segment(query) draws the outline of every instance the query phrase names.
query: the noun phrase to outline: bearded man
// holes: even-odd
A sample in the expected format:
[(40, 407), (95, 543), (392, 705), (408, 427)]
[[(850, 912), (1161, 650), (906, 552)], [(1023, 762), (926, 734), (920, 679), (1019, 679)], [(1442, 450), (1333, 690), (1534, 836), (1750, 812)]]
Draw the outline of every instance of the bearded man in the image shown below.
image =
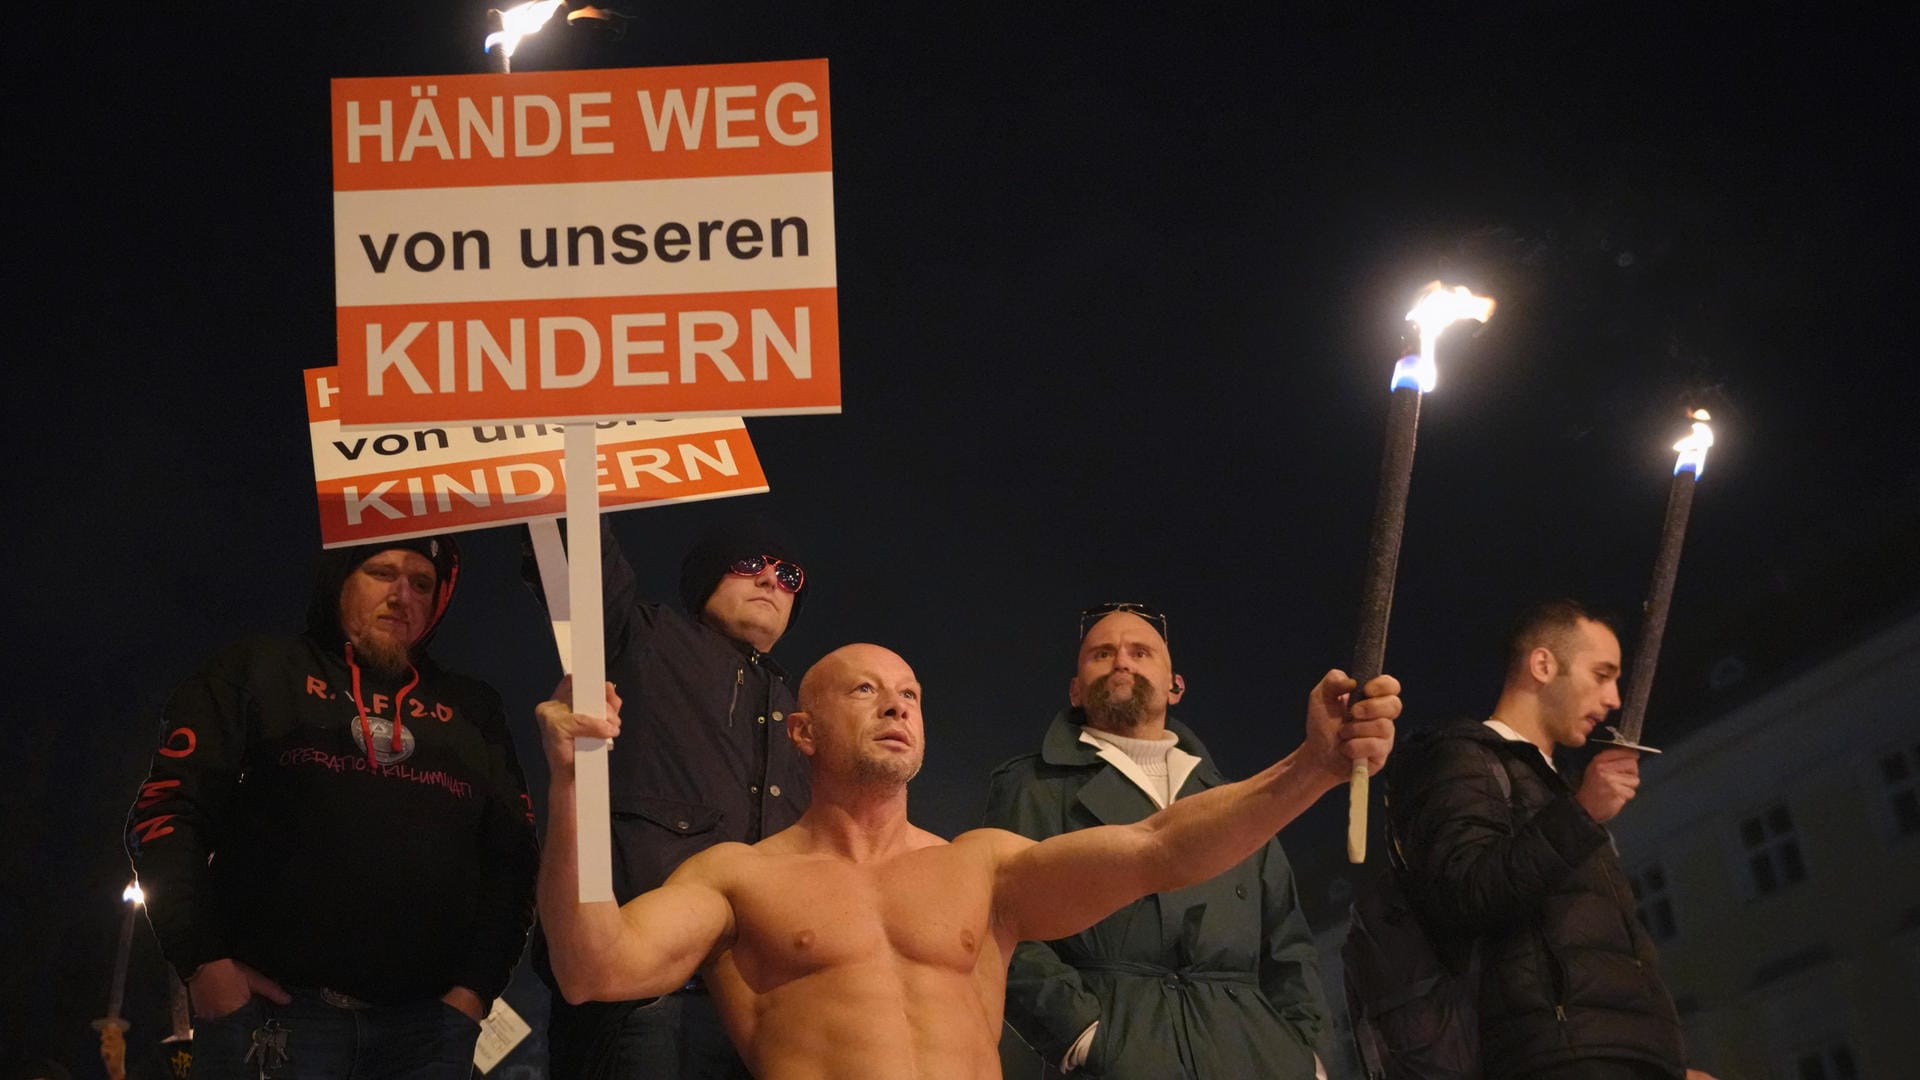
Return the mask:
[(165, 707), (162, 741), (129, 818), (128, 843), (162, 950), (188, 986), (196, 1020), (192, 1077), (450, 1079), (469, 1075), (480, 1022), (509, 979), (532, 919), (537, 855), (528, 800), (498, 694), (490, 686), (439, 667), (424, 650), (452, 597), (460, 561), (449, 537), (384, 542), (322, 554), (305, 634), (256, 637), (225, 648), (176, 690)]
[[(1042, 1058), (1050, 1073), (1103, 1078), (1308, 1078), (1322, 1074), (1317, 1053), (1330, 1029), (1311, 933), (1298, 904), (1291, 870), (1277, 836), (1225, 873), (1187, 888), (1144, 896), (1071, 938), (1019, 944), (1008, 968), (1006, 1021)], [(1135, 823), (1178, 800), (1228, 783), (1194, 732), (1170, 714), (1188, 688), (1171, 664), (1165, 616), (1142, 604), (1108, 604), (1082, 612), (1077, 667), (1068, 689), (1070, 707), (1055, 716), (1039, 751), (1000, 765), (992, 777), (985, 824), (1039, 840), (1089, 827)]]

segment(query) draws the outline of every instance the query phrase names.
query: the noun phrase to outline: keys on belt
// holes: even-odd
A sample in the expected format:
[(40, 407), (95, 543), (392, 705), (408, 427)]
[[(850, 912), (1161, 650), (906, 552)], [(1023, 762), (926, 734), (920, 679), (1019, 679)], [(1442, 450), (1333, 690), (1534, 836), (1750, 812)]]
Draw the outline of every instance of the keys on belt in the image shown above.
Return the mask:
[(287, 1041), (290, 1029), (280, 1025), (277, 1019), (270, 1018), (261, 1026), (251, 1033), (251, 1044), (242, 1063), (255, 1065), (260, 1080), (268, 1080), (288, 1064)]

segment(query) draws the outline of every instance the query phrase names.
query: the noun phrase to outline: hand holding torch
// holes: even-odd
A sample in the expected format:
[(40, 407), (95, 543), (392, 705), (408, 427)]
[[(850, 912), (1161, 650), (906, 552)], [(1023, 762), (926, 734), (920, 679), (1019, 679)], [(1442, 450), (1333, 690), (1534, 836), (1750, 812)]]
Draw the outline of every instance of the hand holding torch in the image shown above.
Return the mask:
[(123, 1080), (125, 1074), (124, 1057), (124, 1033), (130, 1026), (122, 1015), (131, 944), (139, 909), (144, 904), (144, 894), (137, 882), (128, 883), (122, 894), (125, 911), (117, 944), (106, 1015), (91, 1024), (100, 1034), (101, 1055), (110, 1080)]

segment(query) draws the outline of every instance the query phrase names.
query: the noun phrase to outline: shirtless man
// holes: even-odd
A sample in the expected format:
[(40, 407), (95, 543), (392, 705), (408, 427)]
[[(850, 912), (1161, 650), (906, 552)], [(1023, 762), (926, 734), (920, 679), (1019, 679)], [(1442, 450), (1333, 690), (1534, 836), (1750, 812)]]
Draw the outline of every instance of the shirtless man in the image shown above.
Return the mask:
[(1391, 748), (1399, 684), (1387, 675), (1370, 684), (1352, 723), (1340, 723), (1351, 678), (1330, 671), (1309, 694), (1305, 743), (1254, 778), (1183, 799), (1135, 825), (1084, 829), (1037, 843), (1007, 831), (976, 829), (950, 843), (908, 822), (905, 787), (924, 759), (920, 687), (906, 661), (878, 645), (848, 645), (826, 656), (806, 674), (786, 732), (810, 763), (814, 801), (798, 823), (754, 845), (717, 844), (684, 863), (664, 885), (625, 904), (578, 902), (572, 738), (616, 736), (618, 700), (609, 692), (610, 719), (583, 718), (556, 700), (538, 709), (553, 782), (538, 899), (559, 986), (569, 1001), (634, 999), (672, 991), (700, 970), (748, 1067), (763, 1080), (1000, 1077), (999, 1042), (1008, 958), (1017, 941), (1068, 937), (1143, 895), (1175, 889), (1214, 876), (1246, 858), (1323, 794), (1345, 782), (1356, 759), (1378, 772)]

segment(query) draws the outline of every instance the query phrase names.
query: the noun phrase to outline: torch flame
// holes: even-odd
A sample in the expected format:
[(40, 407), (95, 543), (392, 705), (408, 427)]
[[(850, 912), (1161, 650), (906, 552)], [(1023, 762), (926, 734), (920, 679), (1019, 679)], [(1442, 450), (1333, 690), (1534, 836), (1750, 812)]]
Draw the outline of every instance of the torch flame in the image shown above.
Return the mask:
[(1474, 295), (1464, 286), (1447, 287), (1435, 280), (1425, 288), (1406, 317), (1420, 328), (1421, 347), (1418, 355), (1405, 357), (1397, 364), (1391, 386), (1395, 389), (1405, 386), (1416, 387), (1421, 393), (1431, 392), (1437, 384), (1437, 364), (1435, 360), (1435, 346), (1440, 333), (1454, 322), (1465, 319), (1486, 323), (1496, 305), (1493, 299)]
[(134, 882), (127, 885), (123, 891), (122, 896), (123, 901), (130, 902), (137, 906), (144, 904), (144, 892), (138, 884)]
[(501, 31), (489, 34), (485, 39), (483, 51), (492, 52), (497, 43), (505, 57), (511, 58), (520, 41), (543, 27), (557, 9), (563, 6), (565, 0), (529, 0), (516, 6), (498, 12), (503, 27)]
[(1704, 422), (1711, 418), (1706, 409), (1699, 409), (1689, 413), (1693, 421), (1691, 432), (1672, 447), (1678, 452), (1674, 473), (1677, 477), (1683, 471), (1691, 472), (1696, 483), (1703, 472), (1708, 449), (1714, 444), (1714, 438), (1710, 425)]
[(1421, 326), (1423, 331), (1430, 329), (1437, 332), (1459, 319), (1468, 318), (1484, 323), (1490, 316), (1495, 305), (1492, 299), (1473, 295), (1464, 285), (1449, 289), (1436, 280), (1427, 286), (1406, 318)]

